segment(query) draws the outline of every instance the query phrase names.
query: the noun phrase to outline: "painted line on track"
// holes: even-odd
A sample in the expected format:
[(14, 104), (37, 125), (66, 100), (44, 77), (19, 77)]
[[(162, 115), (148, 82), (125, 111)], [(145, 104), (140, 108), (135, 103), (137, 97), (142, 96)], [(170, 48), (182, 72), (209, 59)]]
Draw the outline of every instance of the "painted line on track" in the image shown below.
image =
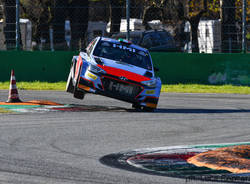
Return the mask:
[(6, 113), (4, 114), (13, 113), (34, 113), (55, 112), (81, 112), (100, 111), (124, 111), (128, 109), (117, 107), (100, 106), (92, 105), (86, 105), (66, 104), (60, 104), (55, 102), (42, 100), (33, 100), (33, 101), (14, 103), (0, 102), (0, 113)]

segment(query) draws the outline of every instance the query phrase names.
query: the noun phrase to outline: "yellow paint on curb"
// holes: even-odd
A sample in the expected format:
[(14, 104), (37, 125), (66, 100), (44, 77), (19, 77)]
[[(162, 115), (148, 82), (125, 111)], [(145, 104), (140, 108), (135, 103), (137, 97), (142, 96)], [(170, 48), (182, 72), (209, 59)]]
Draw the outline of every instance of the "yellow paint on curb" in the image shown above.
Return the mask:
[(1, 108), (0, 108), (0, 113), (11, 113), (13, 112), (7, 109)]
[(63, 105), (55, 102), (43, 100), (33, 100), (31, 101), (24, 102), (12, 103), (4, 102), (0, 102), (0, 105), (51, 105), (56, 106), (61, 105)]

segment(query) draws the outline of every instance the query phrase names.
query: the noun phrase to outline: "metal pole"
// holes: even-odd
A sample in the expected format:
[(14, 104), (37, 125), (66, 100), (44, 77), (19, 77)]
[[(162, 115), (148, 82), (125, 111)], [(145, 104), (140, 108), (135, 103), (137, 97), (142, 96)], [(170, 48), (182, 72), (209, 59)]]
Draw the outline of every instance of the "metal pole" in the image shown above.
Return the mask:
[(246, 7), (247, 5), (246, 0), (243, 0), (242, 11), (242, 52), (245, 53), (246, 53), (246, 10), (247, 12)]
[(20, 15), (19, 17), (20, 9), (20, 0), (16, 0), (16, 50), (20, 50), (20, 31), (19, 33), (20, 29)]
[(130, 0), (126, 0), (126, 12), (127, 26), (127, 30), (126, 39), (129, 40), (130, 38)]

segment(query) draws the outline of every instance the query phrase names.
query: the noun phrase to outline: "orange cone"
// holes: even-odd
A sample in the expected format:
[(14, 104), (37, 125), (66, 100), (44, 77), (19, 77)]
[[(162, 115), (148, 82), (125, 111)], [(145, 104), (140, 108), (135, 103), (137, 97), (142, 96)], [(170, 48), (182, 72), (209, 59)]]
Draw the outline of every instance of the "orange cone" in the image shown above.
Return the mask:
[(9, 92), (9, 96), (7, 102), (9, 103), (22, 102), (19, 98), (18, 92), (16, 84), (15, 73), (14, 75), (14, 70), (11, 71), (10, 87)]

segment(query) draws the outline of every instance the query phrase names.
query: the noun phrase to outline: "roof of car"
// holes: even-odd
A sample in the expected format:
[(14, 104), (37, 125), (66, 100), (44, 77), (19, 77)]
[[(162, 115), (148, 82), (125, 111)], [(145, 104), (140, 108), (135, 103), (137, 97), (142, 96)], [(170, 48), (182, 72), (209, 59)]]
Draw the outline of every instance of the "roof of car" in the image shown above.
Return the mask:
[[(121, 42), (115, 39), (106, 37), (100, 37), (101, 40), (106, 41), (113, 43), (121, 43)], [(146, 53), (147, 49), (144, 48), (139, 46), (132, 43), (131, 45), (130, 43), (130, 47), (140, 50), (145, 51)]]

